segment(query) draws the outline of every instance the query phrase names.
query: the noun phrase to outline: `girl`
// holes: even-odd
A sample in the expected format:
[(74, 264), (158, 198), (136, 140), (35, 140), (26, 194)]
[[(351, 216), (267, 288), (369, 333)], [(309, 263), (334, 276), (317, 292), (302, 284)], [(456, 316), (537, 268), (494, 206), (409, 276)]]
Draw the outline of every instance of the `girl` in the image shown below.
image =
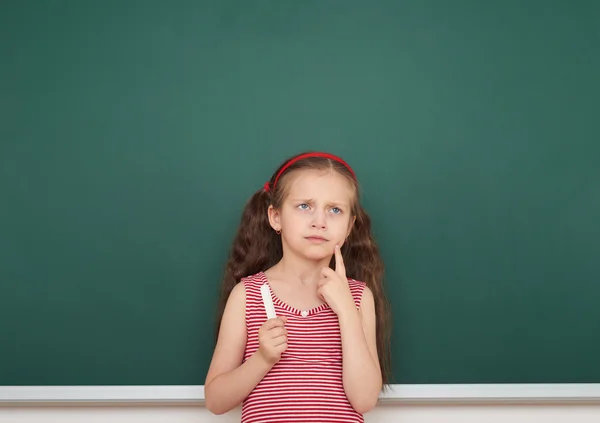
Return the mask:
[[(351, 167), (339, 157), (327, 153), (311, 152), (292, 157), (281, 165), (262, 189), (255, 193), (246, 205), (225, 272), (218, 318), (218, 339), (205, 383), (206, 406), (214, 414), (225, 413), (242, 404), (242, 422), (364, 422), (362, 414), (374, 407), (384, 385), (388, 383), (390, 361), (388, 308), (382, 285), (383, 265), (371, 232), (369, 217), (360, 205), (357, 178)], [(273, 302), (276, 316), (268, 318), (261, 290), (266, 290), (266, 303)]]

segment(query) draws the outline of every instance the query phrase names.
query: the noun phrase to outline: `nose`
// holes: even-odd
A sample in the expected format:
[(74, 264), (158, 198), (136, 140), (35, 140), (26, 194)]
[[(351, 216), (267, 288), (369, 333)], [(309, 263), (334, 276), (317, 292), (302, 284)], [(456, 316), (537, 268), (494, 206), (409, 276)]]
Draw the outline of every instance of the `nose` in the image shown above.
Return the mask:
[(313, 215), (313, 220), (311, 226), (312, 228), (317, 229), (325, 229), (326, 227), (326, 219), (325, 212), (321, 210), (316, 210)]

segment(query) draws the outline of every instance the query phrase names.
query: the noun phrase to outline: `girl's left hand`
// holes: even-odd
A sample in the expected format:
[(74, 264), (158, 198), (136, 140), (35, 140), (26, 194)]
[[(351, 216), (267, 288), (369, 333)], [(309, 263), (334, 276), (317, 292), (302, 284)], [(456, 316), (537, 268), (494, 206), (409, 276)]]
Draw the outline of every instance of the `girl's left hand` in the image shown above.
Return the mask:
[(321, 278), (318, 283), (318, 294), (332, 309), (338, 315), (357, 309), (349, 287), (341, 252), (337, 244), (335, 250), (335, 271), (329, 267), (324, 267), (321, 272)]

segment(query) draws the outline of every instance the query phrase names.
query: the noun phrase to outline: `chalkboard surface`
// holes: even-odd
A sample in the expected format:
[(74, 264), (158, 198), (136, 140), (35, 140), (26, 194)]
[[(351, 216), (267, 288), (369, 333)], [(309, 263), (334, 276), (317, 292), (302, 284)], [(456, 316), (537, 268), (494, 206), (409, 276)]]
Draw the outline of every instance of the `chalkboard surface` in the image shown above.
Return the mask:
[(355, 168), (387, 267), (386, 281), (393, 312), (393, 370), (396, 383), (536, 383), (600, 382), (600, 113), (600, 3), (593, 1), (333, 1), (93, 2), (89, 1), (21, 2), (11, 0), (0, 5), (0, 194), (0, 385), (202, 385), (213, 349), (213, 324), (220, 276), (243, 204), (285, 157), (308, 149), (326, 150), (343, 156)]

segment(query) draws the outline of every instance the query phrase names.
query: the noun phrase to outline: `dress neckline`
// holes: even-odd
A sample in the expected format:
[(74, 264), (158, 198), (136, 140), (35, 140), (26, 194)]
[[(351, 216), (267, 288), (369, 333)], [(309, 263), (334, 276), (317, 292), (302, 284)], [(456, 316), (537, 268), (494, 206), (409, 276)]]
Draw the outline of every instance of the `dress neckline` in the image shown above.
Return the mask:
[(330, 308), (328, 304), (324, 303), (314, 307), (307, 310), (301, 310), (297, 308), (291, 306), (285, 302), (280, 299), (274, 292), (264, 271), (259, 272), (259, 277), (262, 283), (268, 285), (270, 289), (271, 297), (274, 303), (278, 305), (290, 313), (297, 316), (306, 317), (314, 315), (322, 311)]

